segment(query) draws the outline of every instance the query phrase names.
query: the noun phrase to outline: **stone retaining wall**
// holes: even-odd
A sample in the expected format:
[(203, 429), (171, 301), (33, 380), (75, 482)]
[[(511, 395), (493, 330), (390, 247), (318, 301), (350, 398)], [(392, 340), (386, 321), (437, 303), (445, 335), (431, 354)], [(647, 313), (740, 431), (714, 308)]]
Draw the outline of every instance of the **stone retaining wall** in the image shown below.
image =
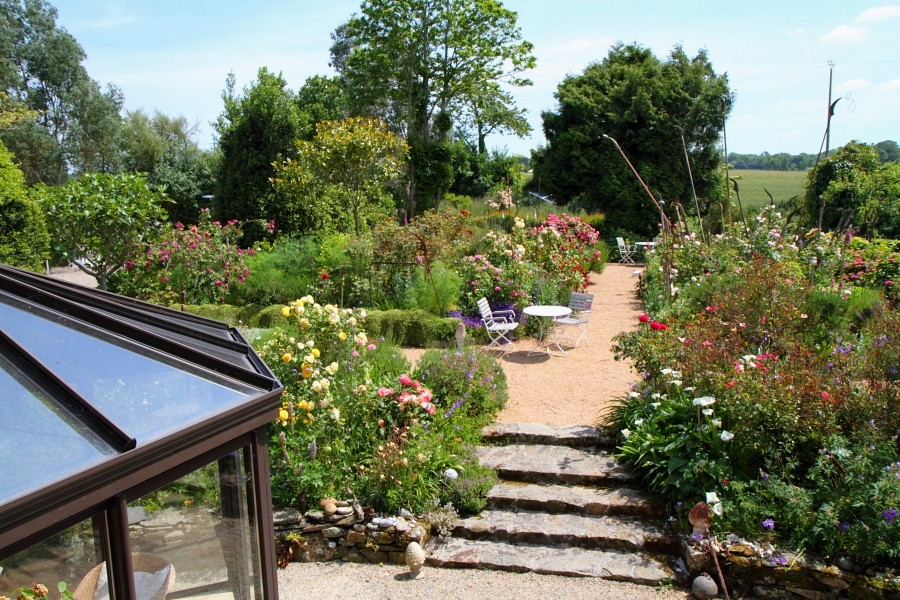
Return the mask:
[[(816, 600), (863, 599), (891, 600), (900, 598), (900, 572), (879, 572), (858, 568), (843, 569), (807, 555), (761, 547), (735, 537), (736, 538), (717, 542), (719, 548), (718, 561), (725, 577), (731, 596), (783, 600)], [(692, 576), (706, 571), (718, 584), (719, 579), (715, 566), (704, 549), (709, 542), (695, 542), (683, 537), (682, 555)]]
[(319, 562), (340, 559), (353, 562), (388, 563), (404, 564), (406, 546), (413, 541), (424, 546), (428, 538), (427, 528), (409, 515), (393, 517), (377, 517), (370, 511), (364, 511), (360, 505), (336, 501), (334, 514), (313, 510), (302, 513), (291, 510), (276, 511), (274, 515), (277, 551), (279, 565), (283, 566), (292, 561), (301, 562)]

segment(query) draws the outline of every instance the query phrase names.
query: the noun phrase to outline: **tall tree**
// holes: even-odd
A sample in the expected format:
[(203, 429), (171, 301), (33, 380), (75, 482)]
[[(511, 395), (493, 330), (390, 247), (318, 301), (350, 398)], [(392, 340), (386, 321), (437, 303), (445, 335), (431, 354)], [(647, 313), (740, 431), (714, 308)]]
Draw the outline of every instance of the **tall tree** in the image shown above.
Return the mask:
[(338, 78), (334, 77), (314, 76), (307, 79), (297, 94), (297, 103), (300, 110), (303, 127), (302, 139), (310, 140), (315, 136), (317, 124), (326, 121), (336, 121), (349, 116), (346, 96)]
[(29, 182), (42, 181), (52, 183), (61, 183), (70, 171), (95, 169), (112, 170), (113, 146), (117, 121), (116, 116), (121, 106), (121, 93), (112, 86), (105, 93), (88, 75), (82, 63), (87, 56), (74, 37), (56, 25), (57, 10), (43, 0), (0, 0), (0, 80), (3, 89), (12, 99), (37, 112), (37, 120), (24, 122), (2, 133), (2, 139), (16, 156)]
[[(359, 13), (335, 32), (331, 64), (338, 69), (349, 95), (352, 113), (376, 116), (388, 121), (395, 130), (406, 138), (412, 150), (407, 172), (406, 213), (411, 216), (432, 201), (422, 190), (422, 170), (433, 173), (451, 170), (449, 147), (433, 150), (432, 145), (446, 145), (454, 120), (464, 119), (466, 102), (486, 87), (503, 84), (517, 87), (531, 84), (521, 75), (535, 64), (531, 44), (522, 40), (515, 12), (505, 9), (498, 0), (365, 0)], [(511, 96), (499, 96), (497, 101), (511, 108)], [(437, 164), (442, 158), (448, 164), (443, 167)]]
[(229, 74), (223, 96), (224, 108), (215, 125), (218, 134), (221, 153), (214, 204), (214, 216), (221, 221), (236, 219), (244, 222), (244, 243), (251, 243), (265, 234), (265, 228), (256, 224), (273, 219), (278, 227), (283, 226), (284, 208), (273, 193), (270, 180), (275, 175), (274, 164), (281, 162), (292, 154), (294, 141), (302, 136), (303, 122), (295, 95), (288, 87), (282, 76), (261, 68), (257, 74), (257, 80), (244, 88), (242, 96), (236, 93), (234, 74)]
[(182, 116), (172, 117), (156, 111), (151, 117), (139, 110), (126, 113), (119, 141), (123, 167), (126, 171), (146, 173), (150, 183), (164, 188), (166, 193), (172, 200), (166, 207), (172, 222), (198, 223), (202, 198), (213, 193), (215, 182), (215, 152), (201, 150), (193, 139), (198, 127)]
[(691, 59), (677, 45), (665, 61), (659, 59), (649, 50), (639, 46), (617, 44), (603, 61), (589, 65), (581, 74), (567, 76), (556, 90), (557, 110), (542, 113), (544, 130), (548, 145), (534, 153), (534, 181), (540, 182), (541, 190), (564, 202), (572, 202), (579, 208), (605, 212), (608, 226), (646, 235), (655, 235), (660, 217), (643, 188), (613, 143), (602, 136), (607, 135), (617, 141), (655, 195), (669, 206), (675, 201), (682, 201), (689, 210), (692, 193), (679, 127), (684, 133), (684, 144), (689, 155), (697, 194), (701, 199), (714, 197), (719, 191), (721, 155), (717, 148), (720, 132), (733, 101), (726, 75), (716, 74), (704, 50)]
[(8, 150), (0, 142), (0, 262), (34, 270), (43, 268), (43, 262), (49, 255), (49, 238), (43, 214), (34, 200), (28, 195), (23, 174), (14, 163)]
[[(385, 186), (397, 179), (401, 173), (407, 150), (405, 142), (387, 129), (386, 124), (377, 120), (357, 117), (336, 121), (326, 121), (318, 124), (316, 137), (312, 141), (298, 140), (297, 145), (297, 158), (287, 160), (277, 167), (276, 187), (282, 189), (308, 210), (315, 205), (319, 207), (318, 214), (334, 213), (347, 215), (352, 223), (356, 237), (360, 236), (364, 222), (371, 222), (390, 214), (390, 195), (386, 193)], [(325, 205), (332, 202), (330, 209)]]

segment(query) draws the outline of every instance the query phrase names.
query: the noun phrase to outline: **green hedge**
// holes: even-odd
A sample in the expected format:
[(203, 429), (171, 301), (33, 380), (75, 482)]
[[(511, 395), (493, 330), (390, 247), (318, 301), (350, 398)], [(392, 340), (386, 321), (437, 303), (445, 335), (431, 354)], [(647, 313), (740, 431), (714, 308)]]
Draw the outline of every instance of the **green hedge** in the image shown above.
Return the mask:
[(36, 271), (42, 271), (44, 267), (44, 260), (49, 257), (50, 240), (43, 214), (33, 199), (28, 196), (25, 186), (24, 176), (15, 164), (11, 153), (0, 142), (0, 262)]
[[(455, 330), (459, 319), (439, 317), (422, 310), (390, 310), (386, 311), (370, 311), (365, 321), (365, 330), (370, 338), (382, 337), (397, 345), (415, 347), (424, 347), (436, 342), (447, 342), (455, 339)], [(226, 323), (233, 326), (240, 324), (247, 327), (258, 328), (272, 328), (284, 324), (285, 320), (282, 314), (283, 305), (274, 305), (263, 308), (259, 305), (236, 306), (227, 304), (187, 305), (178, 304), (170, 306), (175, 309)]]
[(365, 328), (370, 338), (377, 337), (384, 337), (399, 346), (424, 347), (433, 342), (441, 342), (454, 340), (456, 327), (459, 320), (451, 317), (438, 317), (423, 310), (389, 310), (387, 311), (370, 311), (366, 319)]

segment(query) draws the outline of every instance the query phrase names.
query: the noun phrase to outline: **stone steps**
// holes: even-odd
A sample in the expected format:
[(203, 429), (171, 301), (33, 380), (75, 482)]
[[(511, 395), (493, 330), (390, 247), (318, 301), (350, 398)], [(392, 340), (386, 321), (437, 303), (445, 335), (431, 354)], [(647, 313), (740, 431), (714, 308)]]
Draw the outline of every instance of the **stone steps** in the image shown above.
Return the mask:
[(558, 445), (573, 447), (614, 447), (615, 443), (614, 436), (607, 431), (584, 425), (576, 425), (557, 427), (545, 424), (526, 423), (498, 422), (483, 428), (482, 435), (484, 441), (492, 444), (505, 443), (516, 443)]
[(662, 560), (642, 554), (604, 550), (593, 550), (574, 547), (562, 547), (522, 545), (452, 538), (436, 545), (426, 562), (433, 566), (463, 568), (485, 568), (519, 572), (531, 572), (570, 576), (595, 577), (655, 586), (673, 581), (673, 572)]
[(564, 446), (540, 444), (511, 444), (503, 446), (482, 446), (477, 448), (477, 456), (482, 464), (492, 468), (497, 472), (501, 479), (534, 483), (591, 485), (607, 487), (624, 484), (632, 480), (633, 475), (612, 456), (606, 452)]
[(621, 487), (604, 489), (578, 485), (545, 485), (517, 482), (501, 481), (490, 490), (487, 495), (488, 506), (494, 509), (539, 511), (553, 514), (564, 513), (590, 515), (657, 516), (661, 510), (660, 503), (645, 493), (635, 489)]
[(635, 551), (652, 551), (669, 552), (675, 550), (674, 539), (659, 528), (632, 518), (601, 516), (587, 516), (572, 514), (550, 514), (538, 512), (516, 512), (487, 510), (475, 517), (457, 521), (452, 536), (458, 538), (499, 541), (517, 544), (550, 545), (596, 549), (609, 549)]
[(476, 448), (480, 463), (496, 470), (501, 480), (487, 493), (488, 508), (479, 515), (456, 521), (452, 539), (431, 543), (429, 563), (435, 566), (485, 568), (603, 578), (652, 585), (673, 581), (677, 575), (666, 563), (674, 563), (675, 540), (664, 530), (665, 518), (660, 503), (651, 496), (634, 488), (633, 475), (607, 451), (615, 444), (610, 434), (585, 426), (556, 427), (529, 423), (497, 423), (483, 430), (484, 441), (494, 444)]

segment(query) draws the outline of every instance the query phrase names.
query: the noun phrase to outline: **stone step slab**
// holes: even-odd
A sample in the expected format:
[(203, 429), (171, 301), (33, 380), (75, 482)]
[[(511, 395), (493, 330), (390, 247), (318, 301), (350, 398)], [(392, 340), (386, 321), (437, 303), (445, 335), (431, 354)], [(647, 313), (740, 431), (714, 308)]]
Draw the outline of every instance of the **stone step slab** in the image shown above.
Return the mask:
[(559, 445), (573, 447), (615, 447), (615, 437), (605, 430), (599, 430), (594, 427), (582, 425), (555, 426), (546, 424), (515, 422), (497, 422), (482, 429), (482, 436), (485, 441), (491, 443), (509, 443)]
[(518, 572), (531, 572), (569, 576), (597, 577), (605, 579), (655, 586), (672, 581), (674, 573), (664, 562), (644, 554), (574, 548), (543, 547), (451, 538), (428, 548), (432, 551), (425, 562), (433, 566), (463, 568), (486, 568)]
[(595, 485), (608, 487), (625, 483), (633, 479), (632, 473), (611, 455), (603, 451), (591, 451), (563, 446), (539, 444), (512, 444), (504, 446), (480, 446), (476, 448), (476, 454), (482, 465), (495, 469), (501, 479), (537, 483)]
[(669, 552), (675, 551), (677, 547), (675, 539), (660, 528), (632, 518), (562, 514), (550, 514), (538, 512), (516, 512), (487, 510), (474, 517), (458, 520), (455, 525), (453, 536), (468, 539), (538, 545), (573, 546), (594, 549), (611, 549), (627, 551), (646, 551)]
[(544, 485), (520, 482), (500, 481), (487, 494), (488, 506), (494, 509), (541, 511), (554, 514), (567, 513), (590, 515), (658, 516), (663, 514), (663, 504), (642, 491), (628, 488), (600, 488), (576, 485), (562, 485), (554, 484)]

